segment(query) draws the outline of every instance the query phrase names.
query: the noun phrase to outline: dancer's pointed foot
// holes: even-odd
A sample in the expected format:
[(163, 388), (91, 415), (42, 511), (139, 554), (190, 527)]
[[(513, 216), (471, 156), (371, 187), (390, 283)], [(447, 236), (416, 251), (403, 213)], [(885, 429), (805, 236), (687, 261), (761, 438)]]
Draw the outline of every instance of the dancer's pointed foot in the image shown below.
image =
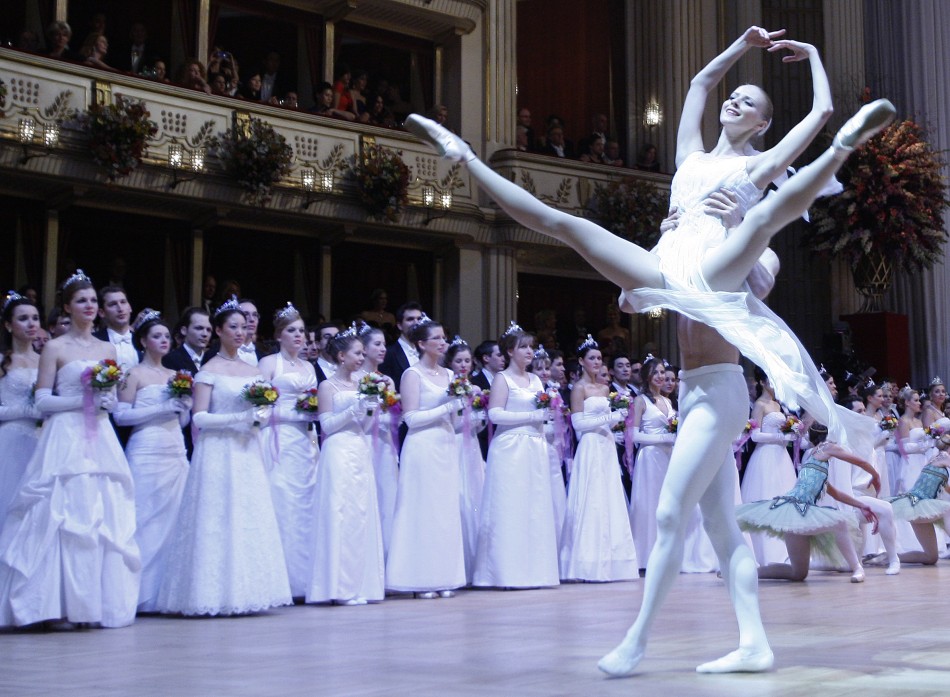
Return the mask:
[(457, 136), (435, 122), (417, 114), (410, 114), (406, 119), (404, 124), (407, 130), (434, 147), (438, 153), (446, 159), (457, 161), (467, 161), (475, 157), (469, 146)]
[(860, 146), (885, 127), (895, 118), (896, 110), (893, 104), (889, 100), (879, 99), (864, 106), (844, 124), (835, 137), (833, 143), (833, 148), (838, 152), (847, 153)]
[(901, 563), (899, 559), (895, 559), (889, 563), (885, 571), (885, 575), (899, 575), (901, 568)]
[(850, 581), (853, 583), (863, 583), (865, 580), (865, 572), (862, 566), (858, 565), (856, 569), (852, 573)]
[(632, 675), (642, 659), (644, 654), (644, 650), (634, 650), (628, 649), (622, 644), (604, 656), (598, 663), (598, 668), (603, 672), (612, 677), (626, 677)]
[(762, 672), (770, 670), (774, 664), (774, 654), (769, 648), (757, 651), (740, 648), (716, 660), (702, 664), (696, 668), (696, 672), (712, 674), (744, 672)]

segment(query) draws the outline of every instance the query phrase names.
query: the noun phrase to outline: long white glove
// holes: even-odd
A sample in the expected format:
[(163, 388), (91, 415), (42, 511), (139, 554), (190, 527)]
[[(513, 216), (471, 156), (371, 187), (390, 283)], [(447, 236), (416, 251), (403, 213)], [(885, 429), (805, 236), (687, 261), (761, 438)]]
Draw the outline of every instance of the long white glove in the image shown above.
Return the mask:
[(365, 416), (365, 411), (359, 406), (354, 405), (342, 411), (338, 412), (327, 412), (319, 415), (319, 419), (321, 430), (326, 436), (341, 430), (351, 423), (355, 423), (362, 427)]
[(315, 420), (313, 414), (309, 412), (298, 411), (293, 405), (286, 403), (282, 403), (274, 406), (274, 419), (278, 422), (306, 422)]
[(626, 409), (622, 409), (600, 414), (589, 414), (582, 412), (571, 414), (571, 421), (575, 432), (581, 433), (592, 430), (604, 425), (612, 425), (626, 418), (627, 413)]
[(880, 447), (885, 445), (893, 439), (893, 435), (891, 431), (881, 430), (877, 436), (874, 445), (875, 448)]
[[(121, 426), (137, 426), (155, 420), (165, 420), (173, 413), (179, 416), (179, 421), (182, 427), (187, 424), (191, 401), (188, 397), (165, 399), (158, 404), (144, 407), (136, 407), (131, 404), (123, 402), (119, 403), (113, 417), (116, 423)], [(182, 424), (182, 416), (184, 416), (184, 421)]]
[(43, 418), (42, 412), (33, 404), (25, 404), (27, 405), (15, 406), (14, 405), (6, 406), (0, 405), (0, 421), (25, 420), (39, 420)]
[(489, 409), (489, 418), (495, 425), (502, 426), (514, 426), (540, 424), (547, 420), (549, 415), (549, 410), (545, 409), (536, 409), (531, 411), (519, 412), (511, 411), (498, 407)]
[(781, 432), (775, 433), (769, 432), (765, 432), (757, 428), (751, 432), (751, 440), (757, 443), (768, 444), (778, 444), (783, 445), (794, 440), (799, 436), (793, 433), (786, 434)]
[(633, 441), (640, 445), (648, 445), (673, 444), (676, 439), (676, 434), (667, 432), (665, 433), (647, 433), (638, 428), (633, 430)]
[(933, 440), (928, 437), (923, 439), (908, 439), (903, 442), (904, 451), (909, 454), (917, 454), (927, 452), (933, 445)]
[(246, 431), (247, 427), (256, 421), (261, 423), (266, 422), (270, 414), (270, 406), (261, 406), (250, 409), (246, 409), (238, 412), (222, 413), (212, 413), (205, 411), (198, 412), (193, 415), (193, 423), (201, 430), (223, 430)]
[[(486, 427), (485, 410), (470, 410), (468, 416), (467, 421), (470, 426), (472, 433), (479, 433)], [(453, 417), (453, 423), (454, 429), (457, 434), (462, 432), (466, 423), (466, 415), (458, 416), (456, 411), (456, 416)]]
[(431, 409), (418, 409), (404, 414), (403, 419), (406, 424), (410, 429), (415, 428), (425, 427), (436, 423), (448, 416), (456, 413), (463, 408), (464, 404), (462, 398), (456, 398)]
[(77, 411), (83, 409), (83, 398), (81, 394), (72, 395), (66, 396), (54, 395), (51, 389), (47, 388), (41, 388), (36, 390), (34, 402), (38, 410), (47, 414), (70, 411)]

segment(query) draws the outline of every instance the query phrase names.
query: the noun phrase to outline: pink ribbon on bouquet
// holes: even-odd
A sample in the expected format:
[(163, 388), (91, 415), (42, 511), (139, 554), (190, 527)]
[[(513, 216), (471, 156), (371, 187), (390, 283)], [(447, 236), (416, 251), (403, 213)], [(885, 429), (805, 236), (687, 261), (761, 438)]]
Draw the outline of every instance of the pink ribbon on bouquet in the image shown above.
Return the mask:
[(97, 410), (95, 405), (94, 390), (91, 385), (93, 374), (92, 367), (88, 367), (82, 373), (80, 379), (83, 386), (82, 405), (85, 438), (87, 442), (91, 442), (96, 436), (98, 431)]
[(466, 399), (463, 406), (461, 419), (463, 419), (462, 428), (464, 454), (470, 452), (472, 441), (472, 429), (471, 418), (472, 410), (470, 402)]
[(737, 470), (741, 470), (741, 454), (744, 447), (751, 437), (751, 431), (749, 432), (743, 432), (740, 436), (734, 443), (735, 445), (734, 450)]

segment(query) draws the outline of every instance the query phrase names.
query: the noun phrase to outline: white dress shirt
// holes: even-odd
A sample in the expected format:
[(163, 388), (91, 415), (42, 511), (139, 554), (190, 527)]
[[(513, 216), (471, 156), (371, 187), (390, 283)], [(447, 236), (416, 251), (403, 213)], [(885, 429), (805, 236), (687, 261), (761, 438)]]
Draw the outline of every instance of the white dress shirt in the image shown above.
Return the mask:
[(401, 335), (398, 337), (398, 344), (403, 350), (408, 359), (410, 368), (420, 361), (418, 349)]
[(125, 373), (139, 363), (139, 356), (132, 343), (132, 334), (130, 330), (124, 334), (120, 334), (107, 327), (107, 335), (110, 341), (116, 348), (117, 362)]
[(334, 363), (326, 360), (322, 355), (318, 357), (317, 362), (319, 366), (322, 370), (326, 378), (328, 379), (334, 376), (338, 366)]
[(252, 341), (252, 343), (242, 345), (238, 350), (238, 358), (252, 367), (257, 367), (258, 361), (255, 345)]

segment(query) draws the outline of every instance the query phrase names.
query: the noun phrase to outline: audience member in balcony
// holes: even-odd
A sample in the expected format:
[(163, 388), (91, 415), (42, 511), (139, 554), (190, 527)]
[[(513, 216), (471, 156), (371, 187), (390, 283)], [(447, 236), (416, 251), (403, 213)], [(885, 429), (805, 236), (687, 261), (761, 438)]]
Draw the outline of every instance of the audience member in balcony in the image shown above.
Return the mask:
[(402, 95), (399, 85), (396, 83), (390, 83), (385, 92), (380, 91), (384, 96), (386, 105), (392, 113), (397, 124), (401, 124), (413, 109), (412, 105), (405, 101)]
[(170, 84), (167, 74), (167, 64), (161, 57), (156, 55), (150, 58), (142, 70), (142, 75), (162, 83)]
[(337, 69), (336, 78), (332, 87), (334, 95), (334, 100), (332, 106), (336, 110), (353, 113), (355, 120), (356, 113), (354, 109), (350, 90), (351, 80), (351, 73), (350, 68), (346, 65), (341, 63)]
[(322, 82), (315, 88), (314, 93), (315, 106), (309, 112), (318, 115), (351, 121), (355, 121), (355, 116), (352, 112), (338, 109), (333, 106), (335, 99), (335, 94), (332, 85), (327, 82)]
[(140, 21), (136, 21), (131, 26), (127, 40), (121, 43), (115, 42), (110, 57), (109, 64), (119, 70), (136, 74), (140, 74), (151, 66), (150, 59), (156, 52), (154, 47), (148, 43), (148, 33), (145, 24)]
[(361, 312), (360, 318), (374, 327), (378, 327), (388, 330), (394, 329), (396, 324), (396, 319), (394, 314), (387, 310), (388, 298), (388, 294), (386, 290), (382, 288), (376, 288), (371, 294), (369, 301), (369, 308)]
[(350, 95), (352, 103), (352, 110), (356, 117), (356, 120), (361, 123), (368, 123), (370, 118), (367, 100), (364, 94), (368, 83), (368, 73), (364, 71), (359, 71), (351, 82)]
[(260, 71), (261, 81), (261, 101), (267, 103), (278, 105), (282, 96), (287, 90), (288, 86), (284, 84), (282, 77), (279, 73), (281, 58), (280, 54), (275, 51), (270, 51), (265, 58)]
[(211, 88), (211, 94), (218, 96), (231, 96), (227, 87), (226, 77), (220, 73), (214, 73), (209, 76), (209, 84)]
[(448, 124), (448, 118), (449, 114), (448, 109), (444, 104), (437, 104), (431, 109), (430, 118), (445, 129), (452, 130)]
[(262, 79), (259, 71), (253, 71), (242, 84), (238, 94), (242, 98), (249, 101), (262, 102), (261, 93)]
[(285, 95), (281, 101), (281, 105), (286, 108), (298, 110), (300, 109), (299, 100), (298, 94), (293, 91), (288, 91)]
[(529, 129), (520, 124), (516, 125), (516, 150), (523, 152), (530, 152)]
[(564, 137), (564, 132), (562, 126), (558, 125), (554, 125), (548, 129), (546, 143), (540, 153), (552, 156), (567, 159), (573, 159), (574, 153), (571, 145)]
[(369, 112), (369, 124), (387, 128), (394, 128), (396, 124), (395, 119), (392, 113), (385, 104), (385, 100), (382, 94), (378, 94), (373, 100)]
[(107, 18), (104, 12), (97, 12), (91, 18), (88, 25), (89, 29), (89, 33), (94, 33), (105, 34), (107, 27)]
[(611, 139), (608, 129), (609, 122), (606, 114), (600, 113), (592, 115), (591, 122), (592, 131), (588, 136), (584, 138), (578, 143), (577, 153), (586, 153), (592, 142), (599, 138), (605, 142)]
[(205, 92), (207, 94), (211, 94), (211, 88), (205, 78), (206, 74), (204, 65), (196, 59), (189, 59), (179, 69), (176, 82), (180, 86)]
[(639, 170), (654, 172), (659, 172), (660, 170), (656, 147), (652, 144), (646, 143), (641, 148), (638, 154), (634, 167)]
[(605, 142), (603, 138), (599, 137), (594, 137), (589, 143), (587, 151), (580, 155), (579, 160), (583, 162), (598, 164), (607, 164), (604, 154)]
[(620, 167), (624, 167), (624, 161), (621, 156), (620, 147), (619, 143), (615, 140), (608, 140), (605, 146), (604, 157), (604, 163), (610, 166)]
[(115, 70), (105, 62), (105, 58), (108, 53), (109, 46), (107, 37), (103, 34), (91, 33), (86, 39), (80, 51), (84, 64), (93, 67), (105, 70)]
[(61, 21), (54, 21), (47, 27), (46, 34), (48, 51), (47, 55), (52, 58), (72, 61), (76, 61), (80, 58), (69, 47), (69, 42), (72, 36), (72, 30), (68, 23)]
[(233, 55), (229, 52), (225, 51), (219, 47), (215, 47), (209, 56), (207, 73), (209, 76), (218, 73), (222, 74), (225, 78), (228, 96), (235, 96), (238, 92), (240, 84), (239, 69), (238, 63)]
[[(529, 109), (522, 107), (517, 111), (517, 125), (524, 128), (526, 132), (526, 137), (527, 146), (524, 151), (533, 152), (536, 148), (536, 143), (535, 134), (532, 125), (532, 116)], [(520, 146), (518, 149), (523, 150)]]
[(39, 37), (36, 32), (28, 29), (24, 29), (19, 33), (15, 47), (16, 49), (32, 53), (40, 53), (40, 48)]

